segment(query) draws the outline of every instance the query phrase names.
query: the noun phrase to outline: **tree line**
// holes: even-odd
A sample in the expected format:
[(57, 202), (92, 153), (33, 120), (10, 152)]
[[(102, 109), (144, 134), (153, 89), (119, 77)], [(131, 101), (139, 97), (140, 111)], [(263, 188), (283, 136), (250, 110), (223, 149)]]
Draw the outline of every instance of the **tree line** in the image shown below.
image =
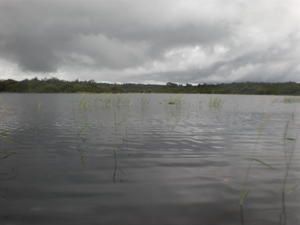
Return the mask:
[(271, 95), (300, 95), (300, 84), (295, 82), (277, 83), (244, 82), (238, 83), (229, 83), (207, 84), (206, 83), (195, 85), (188, 84), (182, 85), (169, 82), (164, 85), (144, 84), (125, 83), (123, 84), (99, 83), (92, 80), (88, 81), (78, 81), (80, 80), (70, 81), (60, 80), (56, 78), (44, 79), (39, 79), (36, 78), (32, 79), (27, 79), (20, 81), (10, 79), (4, 80), (0, 80), (0, 92), (32, 93), (78, 93), (82, 92), (97, 93), (196, 93), (219, 94), (248, 94)]

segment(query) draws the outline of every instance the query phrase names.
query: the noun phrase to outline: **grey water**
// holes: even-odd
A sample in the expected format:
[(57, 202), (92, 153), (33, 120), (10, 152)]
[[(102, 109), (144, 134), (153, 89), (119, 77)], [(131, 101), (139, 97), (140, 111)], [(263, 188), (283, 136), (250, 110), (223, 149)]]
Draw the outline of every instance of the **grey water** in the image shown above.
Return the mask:
[(6, 225), (83, 225), (146, 225), (150, 224), (161, 225), (246, 225), (300, 224), (300, 159), (299, 148), (300, 102), (289, 97), (269, 96), (158, 94), (0, 94), (0, 223)]

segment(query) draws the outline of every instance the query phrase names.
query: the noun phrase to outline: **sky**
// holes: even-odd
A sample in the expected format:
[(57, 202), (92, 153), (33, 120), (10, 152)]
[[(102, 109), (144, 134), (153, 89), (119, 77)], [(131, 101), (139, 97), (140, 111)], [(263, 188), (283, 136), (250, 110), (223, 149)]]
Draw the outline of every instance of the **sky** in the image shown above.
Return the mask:
[(0, 79), (16, 79), (54, 77), (67, 80), (94, 80), (98, 82), (123, 82), (156, 83), (174, 82), (183, 83), (263, 81), (270, 82), (300, 81), (300, 0), (147, 0), (0, 0)]

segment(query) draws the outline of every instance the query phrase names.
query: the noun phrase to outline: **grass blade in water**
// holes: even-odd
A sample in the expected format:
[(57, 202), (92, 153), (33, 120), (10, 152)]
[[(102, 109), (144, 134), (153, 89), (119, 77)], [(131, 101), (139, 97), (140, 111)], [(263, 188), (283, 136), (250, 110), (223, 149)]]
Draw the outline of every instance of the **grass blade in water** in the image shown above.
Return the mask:
[(256, 161), (257, 162), (267, 167), (267, 168), (274, 169), (276, 169), (274, 167), (267, 163), (259, 159), (255, 158), (248, 158), (248, 160)]

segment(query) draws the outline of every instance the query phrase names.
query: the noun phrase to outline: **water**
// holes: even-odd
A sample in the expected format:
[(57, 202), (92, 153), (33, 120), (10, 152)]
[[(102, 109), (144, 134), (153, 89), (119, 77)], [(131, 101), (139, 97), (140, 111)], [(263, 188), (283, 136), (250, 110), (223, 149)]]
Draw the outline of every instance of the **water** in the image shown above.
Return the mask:
[(0, 222), (5, 225), (53, 225), (80, 225), (84, 224), (125, 225), (171, 224), (192, 225), (200, 224), (211, 225), (227, 225), (243, 224), (252, 225), (286, 224), (295, 225), (300, 224), (300, 164), (299, 145), (298, 140), (300, 120), (298, 115), (300, 104), (296, 101), (285, 101), (285, 97), (265, 96), (131, 94), (130, 94), (0, 94)]

